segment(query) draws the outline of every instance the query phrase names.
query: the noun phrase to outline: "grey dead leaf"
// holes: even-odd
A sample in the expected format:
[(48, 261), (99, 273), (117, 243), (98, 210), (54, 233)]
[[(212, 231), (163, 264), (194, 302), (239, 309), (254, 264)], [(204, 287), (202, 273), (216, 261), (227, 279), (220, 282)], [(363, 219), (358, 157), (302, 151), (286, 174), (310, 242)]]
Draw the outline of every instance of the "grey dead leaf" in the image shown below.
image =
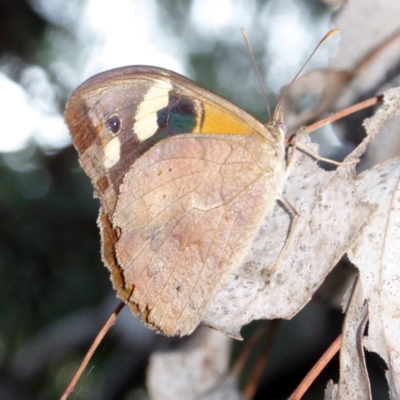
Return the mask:
[(400, 137), (399, 133), (400, 117), (400, 88), (393, 88), (385, 92), (384, 101), (384, 106), (376, 113), (374, 117), (365, 121), (365, 126), (368, 131), (373, 132), (375, 136), (379, 132), (380, 134), (372, 140), (367, 152), (368, 159), (371, 163), (373, 165), (393, 157), (398, 157), (400, 154)]
[(368, 308), (366, 302), (362, 299), (361, 286), (358, 278), (351, 290), (351, 297), (347, 309), (343, 329), (343, 336), (340, 354), (340, 377), (336, 399), (341, 400), (368, 400), (372, 399), (362, 344), (362, 339), (368, 315)]
[(338, 385), (333, 383), (333, 382), (334, 381), (330, 380), (327, 385), (327, 387), (325, 390), (324, 396), (324, 400), (335, 400), (337, 399), (338, 391)]
[(179, 348), (169, 351), (157, 351), (151, 355), (147, 372), (147, 386), (152, 399), (173, 400), (228, 399), (239, 400), (243, 398), (236, 386), (236, 378), (229, 375), (228, 372), (232, 339), (206, 327), (201, 327)]
[(364, 297), (368, 301), (370, 313), (369, 326), (369, 333), (363, 342), (366, 348), (379, 354), (385, 361), (389, 369), (390, 379), (393, 383), (394, 399), (398, 399), (400, 392), (400, 317), (400, 274), (399, 270), (400, 248), (399, 244), (400, 236), (400, 193), (399, 189), (400, 169), (400, 159), (398, 158), (379, 165), (361, 174), (358, 181), (358, 191), (367, 201), (377, 204), (379, 208), (371, 223), (349, 253), (350, 260), (359, 268)]
[[(366, 2), (362, 0), (353, 0), (346, 3), (333, 19), (333, 26), (341, 31), (342, 38), (337, 55), (330, 64), (330, 67), (336, 69), (351, 69), (367, 56), (369, 52), (395, 33), (399, 28), (398, 16), (400, 12), (400, 2), (389, 0), (373, 0)], [(346, 104), (351, 104), (357, 94), (370, 90), (376, 86), (393, 66), (399, 61), (400, 55), (398, 51), (395, 51), (399, 43), (397, 40), (395, 44), (389, 47), (382, 53), (374, 59), (372, 64), (367, 68), (359, 73), (350, 86), (346, 98)]]
[[(292, 318), (309, 300), (341, 257), (355, 241), (373, 213), (373, 208), (364, 202), (355, 192), (355, 174), (353, 166), (343, 166), (334, 171), (328, 172), (320, 169), (309, 155), (296, 151), (295, 161), (285, 186), (285, 196), (300, 214), (296, 229), (276, 271), (270, 276), (267, 271), (274, 267), (278, 255), (287, 237), (291, 216), (277, 203), (272, 212), (268, 214), (254, 240), (252, 247), (240, 268), (231, 274), (222, 290), (216, 296), (204, 319), (205, 323), (233, 337), (240, 338), (241, 327), (256, 319)], [(308, 143), (308, 138), (303, 137), (303, 143)]]
[[(393, 75), (400, 61), (400, 55), (397, 50), (400, 43), (398, 17), (400, 10), (400, 2), (388, 0), (381, 1), (377, 0), (366, 2), (359, 0), (354, 0), (346, 4), (333, 20), (334, 26), (340, 29), (342, 33), (342, 40), (339, 47), (338, 55), (331, 61), (331, 67), (348, 69), (354, 67), (374, 49), (384, 42), (393, 39), (395, 39), (379, 53), (366, 68), (362, 68), (348, 86), (336, 104), (336, 109), (341, 109), (353, 103), (359, 98), (361, 93), (367, 93), (368, 97), (374, 94), (379, 94), (389, 87), (398, 85), (398, 77), (397, 82), (393, 80)], [(400, 139), (397, 128), (398, 122), (394, 122), (385, 126), (385, 131), (380, 134), (381, 139), (374, 142), (368, 149), (368, 159), (372, 165), (400, 154)], [(340, 125), (336, 124), (334, 128), (338, 135), (342, 134)], [(392, 75), (392, 83), (387, 82)]]
[[(364, 342), (364, 346), (369, 350), (378, 353), (384, 360), (388, 367), (387, 378), (389, 383), (392, 400), (400, 398), (400, 276), (399, 268), (400, 250), (399, 242), (400, 236), (400, 192), (399, 188), (400, 174), (400, 158), (395, 158), (362, 173), (357, 180), (357, 191), (368, 203), (377, 205), (378, 209), (370, 224), (349, 252), (350, 259), (359, 268), (363, 291), (363, 296), (368, 302), (370, 314), (369, 325), (369, 333)], [(385, 94), (385, 102), (375, 116), (365, 121), (366, 130), (370, 135), (374, 135), (381, 130), (387, 121), (400, 113), (400, 88), (388, 90)]]
[(366, 200), (379, 204), (379, 210), (366, 230), (349, 253), (350, 259), (360, 270), (360, 277), (362, 282), (364, 295), (368, 302), (370, 310), (369, 334), (364, 343), (366, 348), (379, 354), (385, 361), (389, 370), (389, 379), (393, 385), (393, 393), (392, 398), (400, 398), (400, 320), (399, 316), (400, 304), (400, 277), (399, 268), (400, 250), (399, 246), (400, 234), (400, 193), (399, 189), (400, 171), (400, 159), (394, 159), (379, 165), (361, 175), (359, 182), (360, 193), (364, 194)]
[(366, 151), (371, 142), (378, 138), (380, 133), (389, 122), (400, 114), (400, 86), (388, 90), (383, 93), (383, 103), (373, 117), (366, 119), (363, 124), (367, 134), (367, 137), (353, 153), (357, 157), (361, 157)]
[(208, 392), (201, 395), (195, 400), (227, 400), (225, 399), (234, 400), (249, 400), (244, 397), (242, 393), (238, 390), (237, 386), (237, 379), (234, 375), (229, 375), (224, 379), (215, 387)]
[[(400, 42), (398, 27), (398, 17), (400, 10), (400, 2), (387, 0), (382, 2), (378, 0), (367, 2), (359, 0), (344, 3), (333, 19), (331, 26), (340, 30), (342, 39), (339, 46), (338, 53), (329, 63), (329, 68), (311, 71), (298, 78), (284, 100), (287, 105), (286, 119), (289, 130), (295, 130), (299, 127), (314, 121), (329, 110), (335, 111), (346, 107), (355, 102), (362, 93), (378, 94), (389, 87), (381, 87), (381, 83), (397, 65), (400, 60), (400, 54), (395, 50)], [(306, 103), (311, 93), (313, 94), (315, 106)], [(392, 38), (391, 42), (375, 55), (374, 52)], [(298, 104), (303, 104), (306, 111), (297, 109)], [(368, 24), (363, 23), (368, 20)]]
[(367, 154), (368, 161), (370, 166), (372, 166), (382, 162), (388, 159), (400, 156), (400, 137), (399, 133), (400, 129), (400, 116), (396, 116), (398, 117), (392, 119), (385, 125), (383, 129), (380, 133), (371, 143), (368, 149)]
[(368, 119), (364, 122), (365, 128), (375, 136), (368, 149), (367, 155), (372, 165), (392, 157), (400, 155), (400, 88), (394, 88), (384, 92), (384, 106), (379, 109), (373, 118)]

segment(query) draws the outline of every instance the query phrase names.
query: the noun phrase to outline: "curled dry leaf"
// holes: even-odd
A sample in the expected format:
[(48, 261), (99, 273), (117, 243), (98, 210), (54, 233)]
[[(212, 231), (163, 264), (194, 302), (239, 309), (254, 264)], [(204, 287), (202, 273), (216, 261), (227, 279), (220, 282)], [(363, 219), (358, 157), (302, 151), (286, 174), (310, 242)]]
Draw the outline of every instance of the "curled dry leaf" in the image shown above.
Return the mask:
[[(285, 186), (285, 196), (301, 215), (288, 246), (280, 258), (280, 263), (272, 275), (267, 272), (274, 267), (279, 253), (287, 237), (291, 218), (278, 203), (274, 209), (265, 219), (255, 238), (252, 246), (241, 267), (230, 275), (225, 285), (215, 298), (204, 319), (205, 323), (233, 337), (240, 338), (240, 328), (255, 319), (291, 318), (307, 303), (324, 280), (326, 276), (346, 251), (353, 244), (373, 213), (373, 208), (364, 202), (362, 197), (356, 195), (354, 166), (341, 166), (336, 171), (328, 172), (320, 169), (309, 155), (296, 151), (294, 163)], [(308, 144), (308, 139), (303, 138), (304, 142)]]
[[(364, 59), (368, 58), (372, 51), (390, 38), (399, 28), (398, 16), (400, 12), (400, 2), (389, 0), (373, 0), (366, 2), (362, 0), (353, 0), (347, 2), (333, 20), (333, 25), (341, 31), (342, 39), (337, 54), (330, 64), (330, 68), (341, 69), (352, 69)], [(369, 91), (377, 86), (387, 74), (390, 69), (399, 62), (400, 56), (397, 50), (399, 43), (398, 39), (395, 44), (384, 49), (377, 57), (373, 57), (372, 63), (368, 63), (368, 68), (362, 69), (352, 83), (349, 92), (349, 101), (353, 102), (355, 97), (361, 92)]]
[(372, 164), (396, 156), (400, 156), (400, 137), (399, 133), (400, 129), (400, 114), (399, 110), (400, 106), (400, 88), (394, 88), (384, 92), (384, 107), (380, 108), (373, 118), (366, 119), (364, 123), (367, 132), (374, 136), (368, 149), (368, 158)]
[(330, 380), (327, 385), (327, 387), (325, 390), (324, 396), (324, 400), (335, 400), (337, 399), (338, 391), (338, 385), (333, 383), (333, 382), (334, 381)]
[(400, 87), (387, 90), (383, 94), (383, 105), (378, 110), (373, 117), (366, 119), (363, 124), (367, 134), (366, 138), (363, 141), (352, 154), (356, 157), (361, 157), (366, 151), (369, 145), (377, 136), (380, 133), (387, 123), (400, 114)]
[(373, 166), (377, 164), (385, 161), (391, 158), (398, 157), (400, 156), (400, 137), (399, 132), (400, 120), (400, 116), (398, 116), (390, 120), (384, 127), (379, 136), (372, 141), (368, 149), (367, 154), (368, 161), (370, 166)]
[(336, 400), (368, 400), (372, 399), (369, 381), (365, 363), (364, 353), (362, 345), (362, 339), (368, 316), (368, 308), (366, 302), (362, 299), (361, 286), (358, 279), (353, 286), (350, 301), (348, 305), (343, 328), (343, 336), (340, 354), (340, 378)]
[(400, 307), (400, 276), (399, 269), (400, 249), (399, 245), (400, 237), (400, 192), (399, 188), (400, 170), (400, 159), (397, 158), (379, 165), (361, 175), (358, 182), (358, 191), (367, 201), (377, 204), (379, 208), (371, 223), (349, 253), (351, 261), (359, 268), (364, 297), (368, 301), (370, 313), (369, 332), (364, 344), (368, 350), (377, 352), (386, 361), (397, 395), (392, 398), (399, 398), (400, 390), (400, 334), (400, 321), (399, 317)]
[(231, 346), (232, 340), (209, 328), (201, 327), (186, 341), (184, 345), (175, 350), (154, 352), (151, 356), (147, 376), (147, 386), (152, 399), (172, 400), (187, 399), (239, 399), (243, 398), (236, 386), (236, 379), (228, 374)]
[[(359, 268), (364, 298), (368, 302), (370, 314), (368, 336), (364, 340), (364, 346), (369, 350), (378, 353), (385, 361), (388, 367), (387, 377), (393, 399), (400, 397), (400, 321), (399, 317), (400, 303), (400, 276), (399, 269), (400, 249), (399, 245), (400, 237), (400, 159), (396, 158), (378, 165), (373, 168), (362, 173), (357, 180), (357, 191), (368, 203), (377, 205), (378, 209), (368, 227), (349, 252), (349, 256), (352, 262)], [(373, 117), (365, 121), (365, 128), (370, 136), (376, 135), (390, 119), (400, 114), (400, 87), (386, 91), (384, 95), (384, 104)]]
[[(400, 158), (388, 161), (362, 173), (357, 180), (357, 193), (368, 202), (376, 205), (378, 209), (371, 222), (363, 234), (357, 241), (349, 253), (350, 260), (359, 268), (364, 297), (368, 302), (370, 315), (368, 337), (363, 341), (366, 348), (379, 354), (386, 361), (388, 368), (387, 378), (389, 382), (392, 398), (400, 398), (400, 321), (399, 317), (400, 307), (400, 276), (399, 269), (400, 249), (399, 245), (400, 237)], [(385, 102), (376, 115), (365, 122), (365, 127), (370, 136), (379, 132), (387, 121), (400, 113), (400, 88), (388, 90), (385, 94)]]
[[(400, 33), (398, 29), (398, 17), (400, 10), (400, 3), (389, 0), (382, 1), (376, 0), (368, 2), (360, 0), (345, 3), (333, 20), (332, 25), (340, 30), (342, 38), (339, 46), (338, 53), (330, 62), (328, 68), (312, 71), (300, 77), (292, 86), (285, 99), (287, 107), (286, 122), (289, 130), (294, 130), (303, 125), (311, 123), (329, 110), (336, 110), (344, 108), (355, 102), (364, 93), (378, 93), (384, 90), (381, 86), (384, 77), (388, 78), (391, 69), (395, 68), (400, 60), (399, 52), (395, 50), (400, 42)], [(309, 107), (305, 112), (296, 108), (298, 104), (305, 104), (311, 93), (318, 101), (311, 102), (316, 105)], [(368, 20), (368, 24), (363, 23)]]

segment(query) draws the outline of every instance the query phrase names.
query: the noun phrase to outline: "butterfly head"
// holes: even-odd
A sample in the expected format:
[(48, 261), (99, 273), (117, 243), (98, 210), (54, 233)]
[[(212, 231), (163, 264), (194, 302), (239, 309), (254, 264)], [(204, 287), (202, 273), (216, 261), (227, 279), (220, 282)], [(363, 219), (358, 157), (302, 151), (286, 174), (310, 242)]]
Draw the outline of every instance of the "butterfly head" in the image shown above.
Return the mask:
[(284, 142), (287, 131), (286, 125), (284, 124), (283, 117), (284, 113), (283, 112), (283, 102), (279, 101), (276, 107), (272, 118), (264, 125), (268, 130), (275, 138), (278, 142), (282, 143)]

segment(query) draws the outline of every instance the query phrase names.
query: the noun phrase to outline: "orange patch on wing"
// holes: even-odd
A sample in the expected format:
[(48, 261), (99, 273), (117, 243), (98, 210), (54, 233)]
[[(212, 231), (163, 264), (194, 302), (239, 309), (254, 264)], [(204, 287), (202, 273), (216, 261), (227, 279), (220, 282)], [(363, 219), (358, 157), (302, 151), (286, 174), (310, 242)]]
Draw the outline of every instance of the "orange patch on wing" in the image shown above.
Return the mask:
[(227, 110), (214, 106), (208, 104), (204, 104), (204, 114), (203, 123), (201, 129), (201, 133), (220, 134), (234, 134), (249, 135), (254, 134), (254, 130), (244, 121), (236, 115), (231, 112), (227, 112)]

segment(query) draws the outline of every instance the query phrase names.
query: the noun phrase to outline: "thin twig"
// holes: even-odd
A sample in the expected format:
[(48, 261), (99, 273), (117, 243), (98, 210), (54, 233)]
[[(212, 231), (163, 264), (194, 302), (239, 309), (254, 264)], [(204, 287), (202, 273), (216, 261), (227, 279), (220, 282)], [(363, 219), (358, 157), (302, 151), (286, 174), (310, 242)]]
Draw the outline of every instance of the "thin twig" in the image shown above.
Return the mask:
[(287, 400), (300, 400), (304, 394), (325, 367), (331, 360), (336, 354), (339, 350), (341, 345), (342, 339), (342, 335), (339, 335), (331, 345), (321, 357), (309, 372), (303, 380)]
[(312, 124), (307, 126), (307, 130), (309, 133), (323, 126), (352, 114), (361, 110), (367, 108), (380, 102), (383, 100), (383, 95), (379, 95), (348, 107), (331, 115)]
[(247, 342), (246, 346), (232, 366), (230, 371), (230, 375), (238, 376), (243, 369), (246, 364), (255, 345), (255, 344), (260, 338), (266, 329), (266, 324), (262, 324), (255, 330), (250, 338)]
[(77, 382), (81, 376), (83, 372), (98, 346), (108, 331), (115, 323), (118, 315), (124, 306), (125, 305), (122, 301), (116, 308), (102, 328), (99, 332), (81, 363), (78, 369), (64, 393), (60, 400), (66, 400), (70, 393), (72, 393), (74, 389)]
[(253, 399), (257, 390), (259, 386), (260, 381), (267, 362), (266, 362), (272, 342), (275, 337), (279, 324), (278, 320), (271, 321), (270, 330), (260, 352), (259, 356), (254, 367), (253, 372), (251, 378), (247, 384), (244, 393), (245, 398), (249, 399)]

